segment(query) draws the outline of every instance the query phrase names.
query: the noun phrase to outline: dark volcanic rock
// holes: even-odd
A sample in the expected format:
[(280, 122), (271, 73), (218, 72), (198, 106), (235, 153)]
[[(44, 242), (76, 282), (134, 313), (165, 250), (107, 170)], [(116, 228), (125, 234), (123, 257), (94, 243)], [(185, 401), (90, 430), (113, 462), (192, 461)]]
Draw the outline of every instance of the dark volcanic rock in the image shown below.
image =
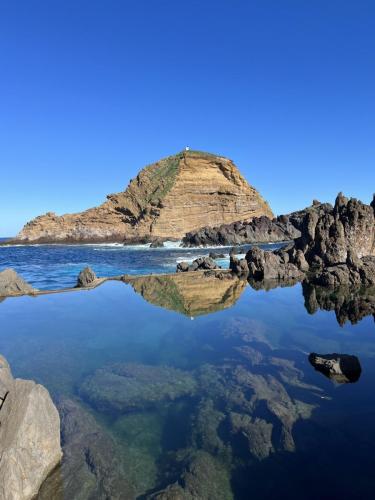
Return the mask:
[(258, 280), (267, 279), (276, 279), (281, 280), (306, 276), (306, 281), (325, 286), (337, 286), (342, 284), (359, 285), (375, 285), (375, 224), (373, 205), (366, 205), (355, 199), (347, 199), (340, 193), (336, 199), (334, 208), (328, 204), (316, 204), (304, 211), (298, 221), (301, 235), (294, 243), (274, 252), (265, 252), (259, 249), (250, 249), (246, 256), (248, 263), (250, 277)]
[(184, 246), (188, 247), (218, 245), (232, 245), (258, 243), (279, 242), (287, 241), (297, 237), (301, 234), (293, 224), (298, 222), (298, 217), (294, 219), (292, 215), (279, 217), (273, 220), (265, 216), (253, 218), (251, 221), (241, 221), (229, 224), (225, 224), (215, 227), (205, 227), (198, 230), (187, 233), (182, 241)]
[(357, 357), (352, 355), (332, 353), (334, 354), (321, 354), (311, 353), (309, 356), (309, 361), (316, 370), (319, 371), (329, 378), (338, 383), (352, 383), (357, 382), (361, 374), (361, 366)]
[(64, 499), (105, 500), (109, 499), (118, 500), (136, 498), (134, 488), (127, 478), (122, 466), (119, 452), (112, 438), (96, 421), (93, 416), (76, 401), (64, 397), (58, 405), (61, 421), (61, 430), (63, 445), (63, 459), (61, 464), (44, 483), (39, 493), (38, 500)]
[(171, 401), (183, 396), (191, 395), (195, 389), (195, 380), (189, 373), (167, 366), (157, 366), (127, 363), (113, 365), (99, 369), (85, 380), (80, 388), (80, 394), (94, 405), (100, 411), (114, 410), (122, 412), (151, 407), (161, 401)]
[(214, 259), (212, 260), (219, 259), (225, 258), (225, 254), (219, 254), (214, 252), (210, 252), (209, 254), (209, 258)]
[(23, 280), (14, 270), (10, 268), (0, 272), (0, 297), (4, 297), (11, 296), (28, 294), (32, 293), (36, 291), (33, 287)]
[(95, 273), (94, 272), (90, 267), (86, 267), (80, 272), (78, 277), (77, 279), (77, 283), (76, 287), (81, 288), (87, 287), (91, 285), (95, 282), (97, 278)]
[(176, 272), (198, 271), (205, 270), (222, 269), (215, 261), (215, 260), (209, 257), (201, 257), (194, 260), (190, 265), (186, 262), (177, 263)]
[(248, 264), (246, 260), (247, 259), (238, 259), (238, 258), (231, 255), (230, 258), (230, 263), (229, 267), (232, 272), (238, 275), (248, 275), (249, 271)]

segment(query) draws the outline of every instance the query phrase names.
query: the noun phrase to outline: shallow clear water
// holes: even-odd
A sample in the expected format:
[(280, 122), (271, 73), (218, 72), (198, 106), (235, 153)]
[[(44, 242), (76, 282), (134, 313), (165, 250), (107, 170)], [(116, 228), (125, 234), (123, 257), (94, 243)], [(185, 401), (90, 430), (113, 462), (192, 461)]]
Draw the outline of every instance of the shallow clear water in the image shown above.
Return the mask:
[[(96, 289), (36, 297), (9, 298), (0, 303), (0, 351), (9, 361), (16, 376), (37, 380), (48, 388), (57, 402), (66, 397), (84, 410), (82, 419), (94, 417), (100, 429), (114, 440), (123, 482), (112, 481), (111, 498), (143, 498), (176, 482), (196, 492), (196, 498), (274, 499), (373, 498), (373, 450), (375, 443), (375, 330), (373, 316), (364, 317), (358, 324), (338, 324), (336, 316), (343, 322), (348, 309), (338, 297), (335, 311), (322, 311), (319, 306), (331, 309), (326, 300), (318, 300), (315, 314), (307, 313), (305, 302), (312, 311), (313, 294), (300, 286), (255, 291), (245, 282), (209, 278), (192, 280), (181, 278), (141, 278), (130, 284), (108, 282)], [(357, 383), (336, 383), (314, 369), (307, 359), (310, 352), (352, 354), (359, 358), (363, 370)], [(71, 493), (72, 484), (63, 469), (61, 480), (66, 498), (107, 498), (100, 489), (90, 497)], [(82, 492), (85, 484), (81, 469), (75, 469)], [(358, 310), (350, 318), (360, 320)], [(49, 492), (44, 498), (54, 498)]]
[[(42, 289), (55, 289), (74, 286), (80, 271), (86, 266), (91, 266), (96, 273), (98, 277), (114, 276), (124, 274), (141, 274), (175, 272), (177, 263), (184, 260), (191, 261), (199, 256), (208, 255), (210, 249), (195, 248), (195, 249), (180, 248), (178, 242), (168, 242), (165, 248), (157, 249), (150, 249), (149, 245), (129, 246), (118, 244), (84, 245), (64, 245), (0, 246), (0, 271), (8, 267), (15, 269), (23, 278), (37, 288)], [(213, 251), (225, 254), (226, 258), (216, 261), (223, 267), (229, 267), (229, 248), (221, 247)], [(264, 245), (265, 248), (274, 249), (281, 245)]]

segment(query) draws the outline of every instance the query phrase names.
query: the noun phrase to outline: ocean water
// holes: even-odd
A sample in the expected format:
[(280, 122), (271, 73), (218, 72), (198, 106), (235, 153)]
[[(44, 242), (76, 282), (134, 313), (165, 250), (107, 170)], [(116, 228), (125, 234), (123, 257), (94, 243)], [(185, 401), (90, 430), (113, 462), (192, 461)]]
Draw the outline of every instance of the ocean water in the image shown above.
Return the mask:
[[(178, 261), (191, 261), (200, 256), (208, 255), (209, 251), (215, 251), (226, 255), (225, 259), (218, 259), (218, 264), (227, 269), (229, 265), (229, 253), (230, 247), (210, 248), (203, 249), (199, 248), (192, 249), (180, 248), (178, 242), (167, 242), (164, 249), (150, 249), (149, 245), (127, 246), (118, 244), (80, 245), (36, 245), (28, 246), (22, 245), (0, 246), (0, 271), (8, 267), (15, 269), (22, 277), (36, 288), (43, 289), (56, 289), (74, 286), (80, 271), (87, 266), (91, 266), (99, 277), (113, 276), (125, 274), (143, 274), (175, 272)], [(271, 249), (276, 248), (281, 245), (263, 245), (263, 247)], [(249, 248), (249, 246), (243, 246), (240, 248)]]
[[(105, 498), (134, 499), (154, 498), (154, 493), (169, 487), (170, 498), (178, 498), (179, 487), (202, 499), (369, 499), (373, 497), (373, 451), (375, 444), (375, 337), (374, 318), (370, 314), (375, 292), (368, 290), (360, 297), (297, 286), (255, 290), (246, 281), (180, 276), (137, 277), (131, 283), (107, 282), (94, 290), (30, 297), (7, 298), (0, 303), (0, 351), (9, 361), (15, 376), (33, 379), (45, 385), (57, 403), (64, 401), (80, 409), (80, 422), (91, 428), (91, 437), (73, 426), (82, 436), (83, 445), (70, 448), (70, 436), (63, 438), (67, 462), (77, 453), (73, 468), (64, 463), (42, 490), (40, 500)], [(355, 381), (329, 378), (312, 366), (307, 357), (313, 352), (321, 354), (338, 353), (358, 356), (362, 371)], [(128, 250), (97, 250), (93, 246), (84, 256), (112, 255), (112, 268), (123, 272), (130, 271), (124, 264)], [(82, 259), (82, 250), (74, 247), (73, 254)], [(66, 258), (70, 249), (55, 249)], [(107, 483), (98, 481), (106, 468)], [(19, 254), (19, 266), (28, 269)], [(40, 248), (20, 250), (41, 253)], [(89, 263), (100, 267), (100, 258)], [(162, 269), (157, 257), (154, 269)]]

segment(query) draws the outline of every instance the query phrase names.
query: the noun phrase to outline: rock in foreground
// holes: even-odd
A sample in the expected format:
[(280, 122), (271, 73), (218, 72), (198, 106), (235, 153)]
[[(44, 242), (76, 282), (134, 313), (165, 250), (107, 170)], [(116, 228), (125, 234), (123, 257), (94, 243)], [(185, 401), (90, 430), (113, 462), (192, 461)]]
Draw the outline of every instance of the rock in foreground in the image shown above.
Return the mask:
[(176, 271), (177, 273), (181, 272), (196, 271), (209, 270), (222, 269), (215, 261), (215, 260), (209, 257), (199, 257), (190, 264), (186, 262), (181, 262), (177, 264)]
[(5, 500), (28, 500), (34, 498), (37, 494), (43, 482), (60, 461), (62, 456), (60, 441), (60, 422), (59, 415), (47, 391), (44, 387), (29, 380), (13, 379), (7, 360), (0, 356), (0, 499)]
[(23, 280), (14, 270), (10, 268), (0, 272), (0, 297), (4, 297), (22, 295), (28, 294), (32, 293), (36, 291), (33, 287)]
[(357, 356), (352, 355), (332, 353), (334, 354), (321, 354), (311, 353), (309, 356), (309, 361), (314, 368), (324, 374), (324, 375), (338, 383), (352, 383), (357, 382), (361, 374), (361, 366)]

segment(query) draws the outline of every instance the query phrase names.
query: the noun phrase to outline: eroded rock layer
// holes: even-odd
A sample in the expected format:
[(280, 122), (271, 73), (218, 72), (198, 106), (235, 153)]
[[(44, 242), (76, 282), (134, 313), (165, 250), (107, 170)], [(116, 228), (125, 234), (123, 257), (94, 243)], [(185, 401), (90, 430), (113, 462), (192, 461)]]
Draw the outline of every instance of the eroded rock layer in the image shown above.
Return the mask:
[(200, 152), (187, 151), (159, 161), (145, 168), (130, 183), (125, 191), (107, 196), (107, 201), (98, 207), (89, 209), (84, 212), (59, 216), (51, 212), (38, 217), (27, 223), (15, 239), (26, 243), (41, 242), (55, 242), (152, 241), (156, 238), (169, 239), (180, 239), (188, 232), (207, 225), (213, 226), (265, 215), (272, 218), (272, 210), (255, 189), (248, 184), (232, 161), (226, 158)]

